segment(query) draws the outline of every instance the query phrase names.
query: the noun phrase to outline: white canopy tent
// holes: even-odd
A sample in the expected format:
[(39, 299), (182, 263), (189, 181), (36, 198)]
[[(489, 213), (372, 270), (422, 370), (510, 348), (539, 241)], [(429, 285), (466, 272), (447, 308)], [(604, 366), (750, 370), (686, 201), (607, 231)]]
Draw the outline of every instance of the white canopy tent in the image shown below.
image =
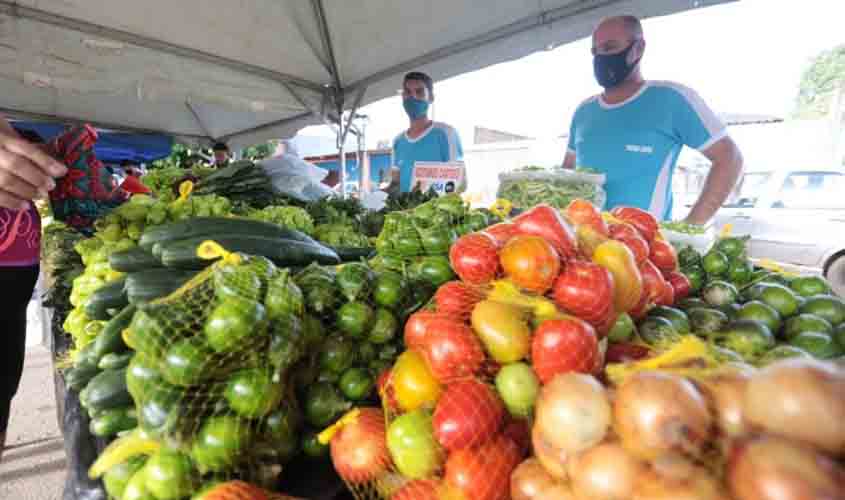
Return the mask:
[[(289, 136), (306, 125), (337, 122), (344, 112), (394, 94), (405, 71), (422, 69), (438, 80), (520, 57), (584, 37), (601, 17), (625, 12), (647, 18), (725, 2), (731, 0), (16, 0), (0, 0), (0, 112), (26, 118), (89, 122), (104, 128), (167, 133), (188, 144), (223, 140), (235, 149), (268, 139)], [(339, 128), (343, 136), (348, 128), (344, 120)]]

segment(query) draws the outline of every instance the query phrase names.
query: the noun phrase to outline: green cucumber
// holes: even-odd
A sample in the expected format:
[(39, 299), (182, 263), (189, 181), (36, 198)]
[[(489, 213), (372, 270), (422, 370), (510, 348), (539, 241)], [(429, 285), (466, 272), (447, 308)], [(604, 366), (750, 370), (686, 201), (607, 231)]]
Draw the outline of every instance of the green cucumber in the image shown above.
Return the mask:
[(65, 371), (63, 376), (66, 384), (70, 388), (76, 391), (80, 391), (101, 371), (96, 364), (93, 365), (85, 363), (87, 364), (79, 364)]
[(195, 217), (152, 228), (145, 231), (139, 242), (141, 247), (151, 249), (155, 243), (164, 243), (192, 238), (204, 237), (208, 240), (210, 235), (223, 235), (230, 236), (241, 235), (262, 236), (268, 238), (277, 238), (305, 243), (316, 244), (316, 241), (302, 232), (286, 228), (272, 223), (242, 218), (222, 217)]
[(108, 282), (91, 294), (85, 306), (85, 312), (87, 317), (93, 320), (104, 321), (110, 318), (109, 310), (117, 309), (121, 309), (128, 303), (128, 299), (125, 287), (126, 281), (124, 277)]
[(163, 268), (161, 269), (153, 269), (132, 273), (127, 276), (127, 290), (130, 304), (137, 304), (147, 302), (161, 297), (165, 297), (180, 287), (191, 278), (196, 275), (196, 272), (181, 271)]
[(92, 356), (96, 364), (99, 363), (102, 357), (112, 353), (122, 353), (128, 349), (122, 337), (123, 330), (128, 327), (137, 307), (131, 304), (123, 308), (120, 313), (109, 321), (97, 337), (95, 338)]
[(113, 270), (121, 272), (132, 272), (161, 267), (161, 262), (148, 250), (138, 247), (134, 247), (127, 250), (112, 253), (109, 257), (109, 265)]
[(132, 404), (133, 401), (127, 389), (126, 380), (126, 369), (118, 370), (105, 370), (93, 378), (87, 385), (84, 390), (86, 407), (91, 413), (99, 412), (107, 409), (124, 407)]
[(368, 247), (329, 247), (337, 254), (342, 262), (357, 262), (363, 259), (368, 259), (375, 254), (375, 249)]
[(114, 408), (102, 411), (94, 418), (90, 421), (89, 428), (92, 435), (99, 437), (109, 437), (116, 436), (117, 434), (137, 427), (137, 420), (134, 407), (128, 406), (126, 407)]
[(127, 367), (135, 353), (130, 351), (131, 352), (117, 353), (111, 353), (107, 354), (100, 359), (98, 366), (101, 370), (115, 370)]
[[(219, 244), (228, 251), (267, 257), (276, 264), (284, 267), (306, 265), (315, 262), (322, 265), (334, 265), (340, 263), (338, 255), (332, 250), (320, 244), (313, 244), (290, 240), (257, 236), (223, 236), (212, 238)], [(198, 237), (166, 245), (162, 252), (162, 261), (165, 266), (178, 269), (200, 269), (209, 265), (214, 261), (200, 258), (197, 254), (197, 247), (210, 238)]]

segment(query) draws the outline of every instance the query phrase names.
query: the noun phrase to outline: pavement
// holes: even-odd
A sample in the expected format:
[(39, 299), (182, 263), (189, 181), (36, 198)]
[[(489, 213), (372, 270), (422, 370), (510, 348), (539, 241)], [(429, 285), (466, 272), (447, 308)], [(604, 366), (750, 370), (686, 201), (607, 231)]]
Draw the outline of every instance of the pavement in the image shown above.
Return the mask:
[(42, 315), (40, 301), (36, 299), (29, 304), (28, 316), (27, 349), (24, 372), (17, 395), (13, 401), (10, 423), (7, 433), (7, 446), (0, 463), (0, 500), (56, 500), (61, 498), (65, 478), (66, 462), (63, 439), (58, 427), (52, 362), (45, 325), (46, 317)]

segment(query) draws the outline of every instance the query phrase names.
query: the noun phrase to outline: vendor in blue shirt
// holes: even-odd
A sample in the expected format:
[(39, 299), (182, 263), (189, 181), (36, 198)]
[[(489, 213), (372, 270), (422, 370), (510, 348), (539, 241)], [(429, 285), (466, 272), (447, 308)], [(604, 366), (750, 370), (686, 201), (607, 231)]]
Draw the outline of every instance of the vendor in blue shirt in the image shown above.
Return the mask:
[(408, 129), (397, 136), (393, 142), (393, 151), (392, 164), (400, 169), (400, 191), (405, 192), (411, 191), (414, 165), (418, 161), (441, 162), (459, 161), (463, 159), (463, 151), (459, 136), (454, 128), (444, 123), (431, 121), (428, 116), (430, 106), (434, 99), (433, 80), (426, 73), (412, 72), (404, 76), (402, 93), (404, 109), (409, 118), (410, 124)]
[(680, 151), (686, 145), (703, 153), (712, 163), (701, 194), (685, 219), (689, 223), (704, 224), (712, 217), (732, 191), (742, 170), (742, 156), (722, 122), (695, 91), (676, 82), (644, 81), (640, 66), (646, 45), (640, 21), (631, 15), (604, 19), (592, 34), (592, 46), (594, 73), (604, 92), (585, 101), (578, 107), (572, 120), (564, 168), (588, 167), (606, 174), (607, 209), (617, 206), (634, 206), (648, 211), (660, 219), (670, 219), (672, 211), (672, 178)]

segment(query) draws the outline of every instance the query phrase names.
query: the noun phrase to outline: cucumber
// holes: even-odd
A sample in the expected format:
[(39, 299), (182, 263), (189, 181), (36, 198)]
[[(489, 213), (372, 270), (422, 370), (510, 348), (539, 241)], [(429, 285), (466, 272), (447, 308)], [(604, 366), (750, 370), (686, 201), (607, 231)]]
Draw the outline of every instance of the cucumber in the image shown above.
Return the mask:
[(85, 312), (87, 317), (93, 320), (104, 321), (110, 318), (109, 310), (114, 309), (121, 309), (129, 302), (125, 288), (126, 278), (119, 278), (119, 279), (108, 282), (91, 294), (85, 306)]
[(123, 330), (128, 327), (136, 310), (135, 306), (130, 304), (123, 308), (121, 312), (109, 321), (93, 342), (93, 351), (92, 356), (95, 363), (99, 363), (102, 357), (112, 353), (122, 353), (128, 349), (122, 337)]
[(134, 355), (134, 352), (125, 352), (123, 353), (111, 353), (107, 354), (101, 358), (98, 364), (98, 368), (102, 370), (114, 370), (126, 368)]
[(64, 372), (64, 379), (67, 386), (76, 391), (80, 391), (101, 371), (95, 363), (94, 365), (86, 363), (87, 364), (78, 364)]
[(112, 253), (109, 257), (109, 263), (111, 268), (116, 271), (123, 272), (132, 272), (161, 267), (161, 262), (148, 250), (138, 247), (134, 247), (127, 250)]
[(163, 243), (212, 235), (223, 235), (230, 236), (241, 235), (262, 236), (268, 238), (277, 238), (305, 243), (316, 244), (316, 241), (302, 232), (286, 228), (272, 223), (242, 218), (220, 217), (195, 217), (148, 229), (142, 236), (139, 242), (140, 246), (146, 249), (152, 249), (156, 243)]
[[(255, 255), (260, 255), (268, 258), (278, 265), (286, 267), (291, 266), (307, 265), (313, 262), (323, 265), (334, 265), (340, 263), (338, 255), (332, 250), (320, 244), (311, 244), (292, 240), (254, 236), (237, 236), (222, 236), (213, 238), (216, 242), (229, 251)], [(201, 237), (180, 241), (176, 243), (166, 245), (162, 252), (162, 261), (165, 266), (180, 269), (198, 269), (210, 265), (213, 261), (203, 259), (197, 256), (197, 247), (210, 238)]]
[(137, 420), (134, 407), (128, 406), (126, 407), (114, 408), (103, 411), (90, 421), (89, 428), (90, 432), (95, 436), (100, 437), (110, 437), (115, 436), (119, 433), (137, 427)]
[(130, 304), (137, 304), (147, 302), (168, 295), (180, 287), (191, 278), (196, 275), (196, 272), (172, 270), (163, 268), (161, 269), (152, 269), (129, 274), (127, 278), (127, 284), (128, 296)]
[(108, 370), (102, 372), (93, 378), (87, 385), (84, 390), (86, 407), (91, 413), (99, 412), (107, 409), (125, 407), (134, 403), (127, 389), (126, 380), (126, 369)]
[(363, 247), (329, 247), (337, 254), (342, 262), (357, 262), (363, 259), (369, 259), (375, 252), (375, 248)]

